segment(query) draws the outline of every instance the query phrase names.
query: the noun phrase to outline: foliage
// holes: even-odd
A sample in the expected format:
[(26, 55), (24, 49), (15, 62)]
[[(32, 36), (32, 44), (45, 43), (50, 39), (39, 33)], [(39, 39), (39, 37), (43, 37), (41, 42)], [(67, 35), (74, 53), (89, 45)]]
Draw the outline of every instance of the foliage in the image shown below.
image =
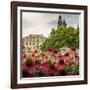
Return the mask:
[(73, 65), (72, 63), (72, 65), (65, 68), (64, 71), (65, 71), (67, 75), (78, 74), (79, 74), (79, 66)]
[(45, 51), (49, 49), (55, 49), (55, 48), (59, 49), (63, 47), (74, 48), (79, 48), (79, 28), (76, 29), (72, 27), (60, 27), (56, 29), (52, 29), (52, 30), (49, 36), (43, 44), (42, 43), (41, 50)]

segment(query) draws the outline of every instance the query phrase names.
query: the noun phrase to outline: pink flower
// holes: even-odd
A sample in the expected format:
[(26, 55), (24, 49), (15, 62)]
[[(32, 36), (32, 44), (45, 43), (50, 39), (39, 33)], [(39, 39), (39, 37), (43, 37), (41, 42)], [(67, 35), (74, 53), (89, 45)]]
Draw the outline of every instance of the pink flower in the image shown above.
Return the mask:
[(49, 74), (51, 76), (57, 76), (61, 73), (56, 69), (50, 69)]
[(63, 58), (62, 56), (63, 60), (69, 60), (71, 58), (68, 56), (63, 56)]
[(60, 55), (58, 54), (53, 54), (53, 55), (56, 59), (59, 58)]
[(26, 55), (24, 53), (22, 56), (22, 62), (23, 64), (26, 60)]
[(74, 57), (77, 58), (75, 59), (79, 60), (79, 56), (78, 55)]
[(53, 55), (53, 51), (51, 49), (47, 51), (47, 54), (52, 56)]
[(65, 60), (64, 63), (67, 67), (68, 66), (70, 65), (70, 61), (69, 60)]
[(59, 64), (57, 68), (58, 71), (62, 71), (65, 67), (65, 65), (63, 64)]
[(77, 52), (76, 51), (76, 50), (77, 49), (73, 48), (68, 51), (70, 54)]

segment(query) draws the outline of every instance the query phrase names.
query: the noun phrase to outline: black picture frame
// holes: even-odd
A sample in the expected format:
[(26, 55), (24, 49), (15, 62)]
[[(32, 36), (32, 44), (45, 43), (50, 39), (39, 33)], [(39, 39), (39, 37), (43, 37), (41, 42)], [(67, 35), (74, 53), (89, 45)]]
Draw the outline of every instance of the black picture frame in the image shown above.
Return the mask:
[[(74, 5), (60, 4), (43, 3), (27, 2), (26, 2), (12, 1), (11, 4), (11, 88), (24, 88), (39, 87), (54, 86), (58, 86), (71, 85), (75, 85), (86, 84), (88, 83), (87, 80), (88, 82), (87, 78), (88, 80), (87, 76), (88, 72), (87, 71), (87, 32), (88, 34), (87, 29), (87, 24), (88, 26), (87, 19), (88, 19), (87, 16), (87, 6), (78, 5)], [(83, 16), (84, 20), (84, 44), (83, 42), (84, 46), (83, 48), (84, 50), (84, 72), (85, 70), (84, 75), (84, 80), (69, 81), (57, 82), (52, 82), (36, 83), (32, 83), (18, 84), (17, 81), (17, 9), (18, 5), (20, 7), (33, 7), (46, 8), (59, 9), (57, 8), (61, 9), (65, 9), (76, 10), (80, 10), (84, 11), (84, 18)]]

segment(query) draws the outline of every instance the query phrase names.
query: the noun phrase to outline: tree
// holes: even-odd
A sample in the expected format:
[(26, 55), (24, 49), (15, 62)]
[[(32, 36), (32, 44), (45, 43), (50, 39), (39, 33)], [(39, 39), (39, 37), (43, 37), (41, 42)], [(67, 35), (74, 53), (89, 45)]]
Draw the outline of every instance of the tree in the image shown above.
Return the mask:
[(57, 28), (59, 28), (62, 24), (62, 18), (60, 14), (58, 18)]
[(55, 29), (57, 30), (53, 29), (50, 34), (50, 35), (42, 45), (41, 48), (41, 50), (45, 50), (43, 51), (50, 49), (59, 49), (63, 47), (74, 48), (79, 48), (79, 29), (76, 29), (72, 27), (61, 27), (59, 28)]

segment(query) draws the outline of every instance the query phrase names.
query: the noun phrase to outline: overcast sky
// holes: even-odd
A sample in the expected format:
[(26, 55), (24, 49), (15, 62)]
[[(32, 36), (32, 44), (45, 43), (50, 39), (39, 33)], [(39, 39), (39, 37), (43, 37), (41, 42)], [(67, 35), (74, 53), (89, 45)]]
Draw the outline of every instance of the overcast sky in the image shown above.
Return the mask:
[[(43, 34), (46, 38), (50, 33), (52, 28), (56, 28), (57, 27), (57, 23), (59, 14), (52, 13), (43, 13), (37, 12), (39, 13), (33, 12), (23, 12), (22, 15), (22, 36), (24, 37), (29, 35), (30, 34)], [(66, 23), (70, 26), (77, 27), (75, 26), (79, 25), (79, 15), (75, 14), (60, 14), (62, 17), (62, 18), (66, 20)]]

